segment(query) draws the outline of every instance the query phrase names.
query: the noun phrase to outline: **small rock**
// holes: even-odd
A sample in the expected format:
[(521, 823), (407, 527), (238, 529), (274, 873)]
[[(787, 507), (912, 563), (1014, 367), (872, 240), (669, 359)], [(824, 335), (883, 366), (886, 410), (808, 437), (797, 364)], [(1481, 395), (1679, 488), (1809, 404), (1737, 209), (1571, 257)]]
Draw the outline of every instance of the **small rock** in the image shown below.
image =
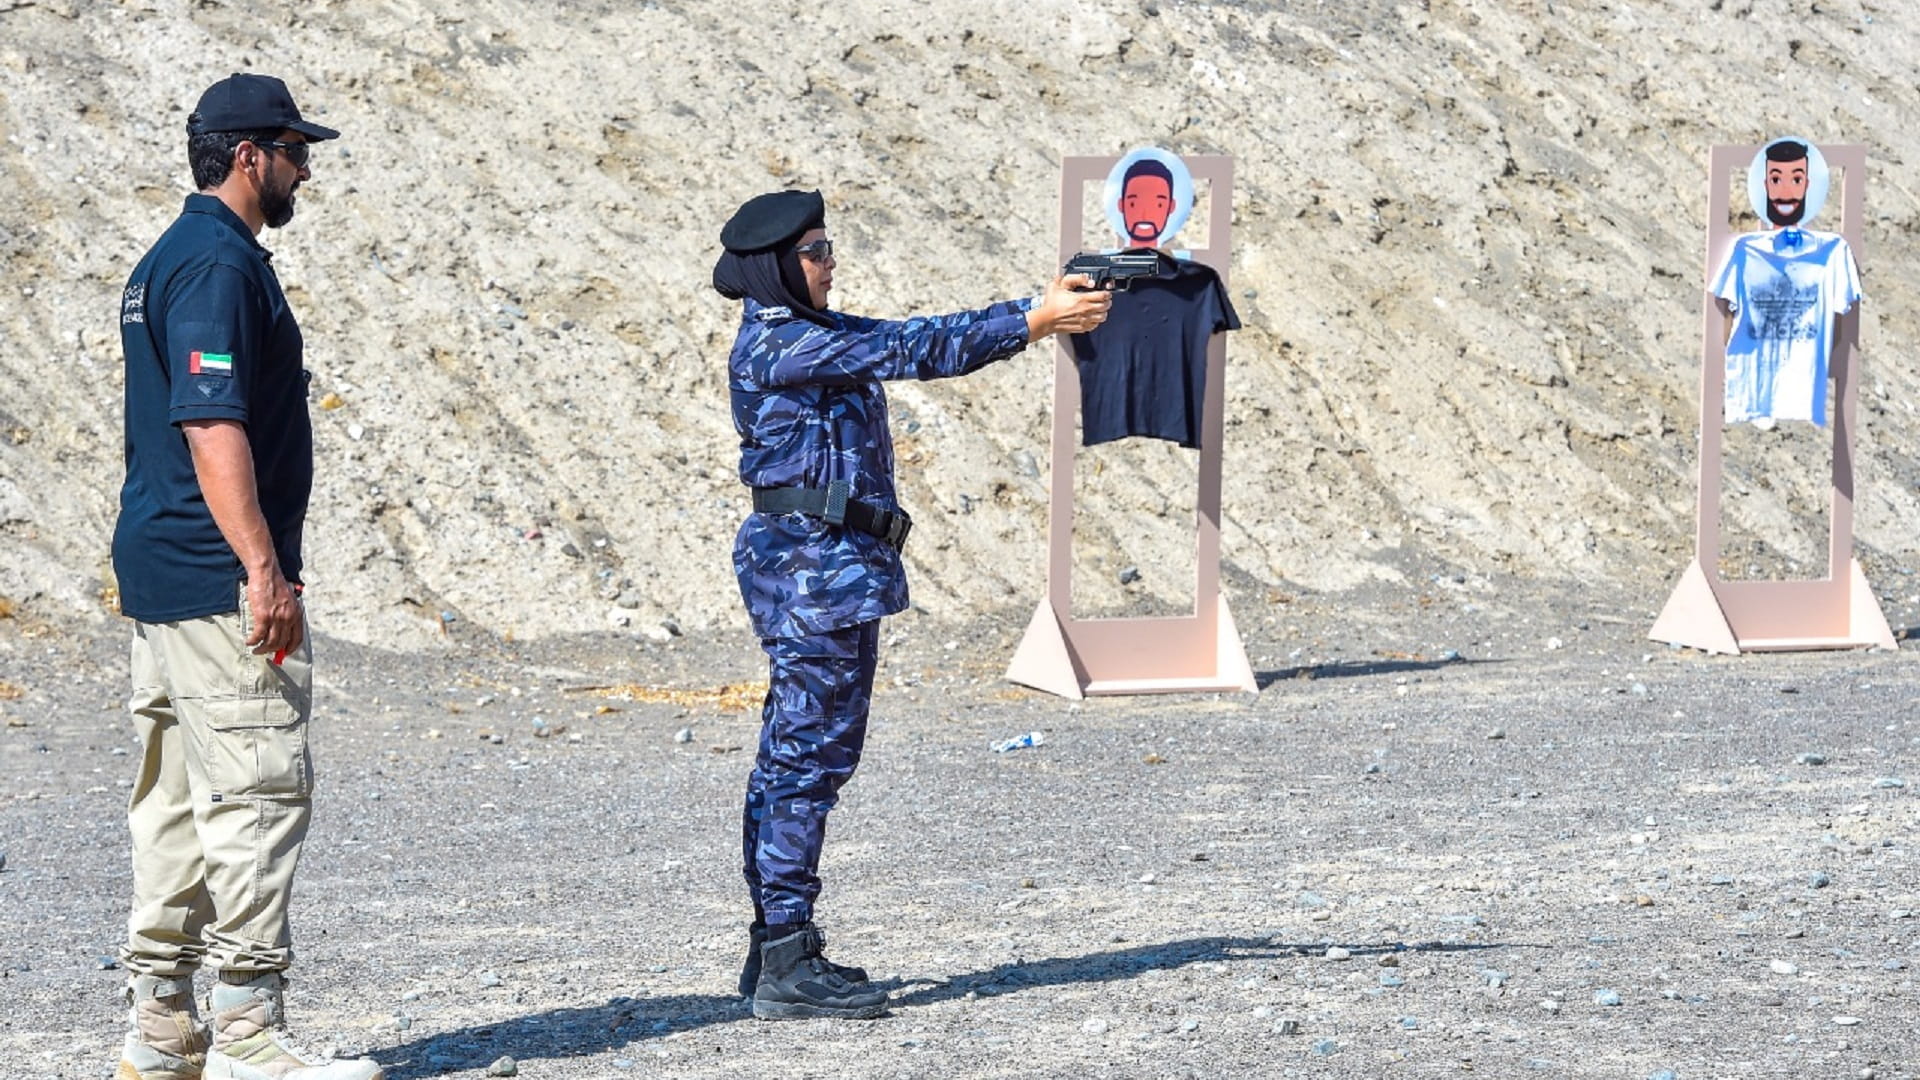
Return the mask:
[(1269, 1006), (1258, 1006), (1253, 1009), (1252, 1014), (1255, 1019), (1267, 1019), (1271, 1017), (1273, 1013), (1273, 1009)]
[(1553, 999), (1543, 999), (1538, 1002), (1538, 1006), (1541, 1010), (1550, 1014), (1557, 1014), (1561, 1009), (1561, 1002)]
[(1400, 1017), (1400, 1026), (1406, 1030), (1414, 1030), (1419, 1028), (1420, 1024), (1419, 1020), (1415, 1017), (1409, 1016)]
[(4, 872), (6, 866), (7, 858), (5, 851), (0, 851), (0, 872)]
[(1481, 970), (1480, 975), (1487, 986), (1491, 988), (1502, 988), (1509, 980), (1510, 976), (1505, 972), (1490, 968)]
[(1550, 651), (1558, 650), (1564, 647), (1564, 642), (1558, 637), (1549, 637), (1545, 644), (1545, 648)]
[(1507, 736), (1507, 731), (1503, 728), (1495, 728), (1487, 733), (1486, 738), (1489, 740), (1504, 740)]
[(675, 733), (674, 740), (676, 743), (683, 744), (691, 743), (694, 738), (694, 730), (690, 727), (683, 727)]
[(1125, 585), (1134, 583), (1140, 580), (1141, 574), (1138, 568), (1134, 566), (1128, 566), (1120, 571), (1118, 575), (1118, 580), (1120, 584)]
[(1188, 1018), (1179, 1024), (1179, 1029), (1182, 1033), (1186, 1033), (1190, 1034), (1198, 1030), (1200, 1025), (1197, 1019)]
[(1839, 1026), (1855, 1026), (1861, 1023), (1861, 1018), (1848, 1015), (1838, 1015), (1833, 1018), (1833, 1023)]
[(1783, 959), (1774, 959), (1769, 962), (1769, 970), (1778, 975), (1791, 976), (1799, 973), (1799, 968), (1791, 962)]
[(412, 1024), (412, 1018), (403, 1014), (396, 1014), (393, 1018), (393, 1026), (396, 1031), (405, 1031), (409, 1030)]
[(492, 1063), (487, 1070), (487, 1075), (493, 1077), (509, 1077), (516, 1076), (518, 1072), (517, 1062), (511, 1057), (503, 1055)]
[(1646, 685), (1639, 682), (1634, 682), (1630, 688), (1630, 693), (1637, 696), (1644, 696), (1648, 695), (1649, 691)]
[(1286, 1035), (1299, 1035), (1303, 1029), (1303, 1022), (1300, 1018), (1288, 1017), (1283, 1017), (1274, 1025), (1275, 1034)]
[(1156, 875), (1152, 873), (1147, 873), (1137, 879), (1138, 884), (1151, 885), (1156, 883), (1157, 879)]
[(1106, 1019), (1096, 1017), (1086, 1020), (1082, 1026), (1082, 1031), (1087, 1034), (1096, 1036), (1103, 1035), (1108, 1032), (1110, 1025)]
[(494, 988), (502, 985), (502, 979), (496, 974), (490, 971), (481, 973), (478, 978), (479, 985), (484, 988)]
[(1318, 1056), (1331, 1056), (1338, 1051), (1339, 1046), (1336, 1040), (1330, 1038), (1318, 1041), (1314, 1044), (1312, 1052)]
[(1442, 652), (1436, 657), (1437, 661), (1444, 663), (1453, 663), (1461, 660), (1461, 654), (1456, 650), (1449, 649)]
[(663, 626), (651, 626), (644, 631), (645, 638), (653, 644), (665, 644), (672, 639), (673, 635)]
[(1820, 766), (1825, 765), (1830, 761), (1827, 756), (1819, 753), (1807, 752), (1797, 756), (1795, 760), (1797, 764), (1809, 766)]
[(1333, 946), (1326, 949), (1324, 955), (1327, 960), (1334, 961), (1346, 961), (1352, 959), (1352, 951), (1343, 947)]
[(1605, 1007), (1616, 1007), (1622, 1005), (1622, 999), (1619, 993), (1609, 988), (1602, 988), (1595, 991), (1593, 995), (1593, 1000), (1595, 1004)]
[(1896, 777), (1884, 777), (1876, 779), (1873, 783), (1873, 787), (1877, 789), (1904, 789), (1907, 785), (1904, 779)]
[(1823, 872), (1816, 871), (1808, 876), (1808, 886), (1813, 889), (1820, 889), (1828, 887), (1831, 883), (1831, 879), (1829, 875)]
[(1679, 1080), (1678, 1075), (1674, 1070), (1668, 1069), (1660, 1069), (1648, 1075), (1647, 1080)]
[(1404, 980), (1399, 976), (1391, 972), (1381, 973), (1378, 980), (1380, 986), (1387, 989), (1396, 989), (1404, 986)]
[(116, 957), (109, 955), (101, 955), (95, 958), (98, 970), (114, 970), (118, 969), (119, 965)]

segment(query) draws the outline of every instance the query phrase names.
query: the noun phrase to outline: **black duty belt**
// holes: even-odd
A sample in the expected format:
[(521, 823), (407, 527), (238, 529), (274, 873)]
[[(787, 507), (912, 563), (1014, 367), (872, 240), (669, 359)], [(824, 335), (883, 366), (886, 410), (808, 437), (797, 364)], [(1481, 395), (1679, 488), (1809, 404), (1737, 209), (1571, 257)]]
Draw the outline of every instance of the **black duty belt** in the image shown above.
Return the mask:
[(850, 485), (844, 481), (833, 481), (824, 489), (786, 487), (753, 489), (753, 507), (756, 512), (774, 514), (799, 512), (818, 516), (831, 525), (845, 525), (883, 540), (896, 549), (903, 549), (912, 525), (911, 518), (905, 512), (880, 509), (850, 498)]

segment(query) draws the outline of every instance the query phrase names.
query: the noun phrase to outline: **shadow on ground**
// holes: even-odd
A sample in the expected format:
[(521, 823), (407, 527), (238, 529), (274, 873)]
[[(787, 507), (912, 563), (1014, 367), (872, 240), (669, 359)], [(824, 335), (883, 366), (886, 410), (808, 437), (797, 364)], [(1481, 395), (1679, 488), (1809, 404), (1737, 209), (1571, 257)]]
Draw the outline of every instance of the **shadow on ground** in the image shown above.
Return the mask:
[[(609, 1052), (675, 1032), (744, 1019), (751, 1014), (743, 1001), (731, 995), (675, 994), (641, 999), (618, 997), (598, 1006), (563, 1008), (429, 1036), (372, 1052), (390, 1080), (408, 1080), (450, 1071), (484, 1069), (503, 1055), (522, 1061), (586, 1056)], [(1036, 987), (1109, 982), (1202, 962), (1231, 962), (1321, 955), (1329, 947), (1326, 943), (1292, 944), (1265, 938), (1207, 937), (1107, 951), (1080, 956), (1015, 961), (929, 985), (922, 980), (891, 980), (875, 983), (892, 991), (895, 1008), (930, 1005), (961, 998), (970, 993), (990, 997)], [(1389, 943), (1343, 945), (1355, 957), (1405, 952), (1459, 952), (1504, 949), (1511, 945), (1447, 942)]]
[(1309, 680), (1366, 677), (1412, 672), (1424, 672), (1459, 666), (1504, 663), (1499, 659), (1471, 660), (1456, 657), (1441, 659), (1393, 659), (1341, 661), (1256, 672), (1256, 686), (1263, 690), (1276, 683), (1293, 679)]

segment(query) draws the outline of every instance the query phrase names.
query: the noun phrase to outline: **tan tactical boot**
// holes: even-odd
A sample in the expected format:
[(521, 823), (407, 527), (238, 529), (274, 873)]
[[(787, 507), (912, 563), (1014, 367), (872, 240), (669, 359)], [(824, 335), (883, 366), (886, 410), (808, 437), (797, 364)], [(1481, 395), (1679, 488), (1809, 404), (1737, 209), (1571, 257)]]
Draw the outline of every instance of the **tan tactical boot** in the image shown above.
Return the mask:
[(332, 1060), (297, 1047), (284, 1032), (283, 977), (277, 972), (267, 972), (237, 984), (229, 980), (245, 976), (224, 973), (209, 997), (213, 1013), (213, 1047), (207, 1058), (205, 1075), (208, 1080), (383, 1080), (384, 1075), (378, 1064), (370, 1059)]
[(127, 996), (130, 1004), (129, 1029), (114, 1080), (201, 1080), (209, 1039), (206, 1027), (201, 1023), (194, 1005), (191, 976), (165, 977), (138, 975), (128, 981)]

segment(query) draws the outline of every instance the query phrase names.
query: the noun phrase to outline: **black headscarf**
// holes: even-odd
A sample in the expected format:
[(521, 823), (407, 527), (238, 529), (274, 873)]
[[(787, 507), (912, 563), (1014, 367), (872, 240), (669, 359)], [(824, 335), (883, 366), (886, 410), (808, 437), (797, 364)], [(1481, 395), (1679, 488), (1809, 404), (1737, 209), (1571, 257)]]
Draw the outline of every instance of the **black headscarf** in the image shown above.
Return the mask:
[(784, 191), (755, 196), (740, 207), (722, 230), (721, 239), (725, 250), (714, 265), (712, 287), (729, 299), (751, 298), (764, 306), (789, 308), (794, 315), (823, 326), (834, 325), (825, 314), (810, 305), (810, 291), (795, 248), (799, 238), (811, 229), (824, 227), (824, 200), (819, 192)]

